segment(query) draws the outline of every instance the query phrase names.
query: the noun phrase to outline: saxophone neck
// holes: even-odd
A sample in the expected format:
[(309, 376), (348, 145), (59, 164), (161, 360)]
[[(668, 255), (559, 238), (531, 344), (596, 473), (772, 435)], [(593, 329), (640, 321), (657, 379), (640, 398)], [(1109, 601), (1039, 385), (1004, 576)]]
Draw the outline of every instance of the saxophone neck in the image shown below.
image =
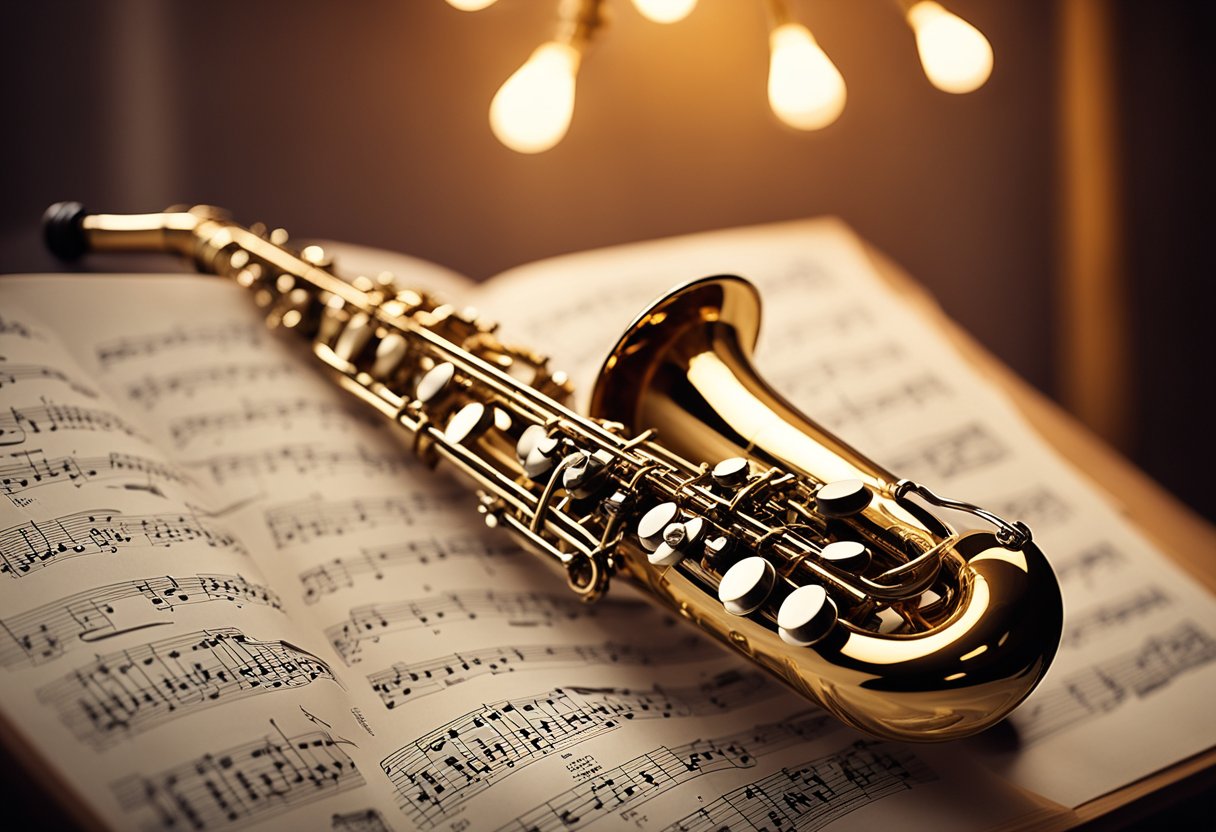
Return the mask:
[(59, 202), (49, 207), (44, 215), (44, 234), (47, 245), (56, 256), (65, 261), (76, 260), (87, 252), (167, 252), (189, 257), (194, 255), (198, 240), (198, 229), (205, 223), (225, 219), (220, 209), (200, 206), (187, 210), (171, 209), (165, 212), (140, 214), (107, 214), (89, 213), (80, 202)]

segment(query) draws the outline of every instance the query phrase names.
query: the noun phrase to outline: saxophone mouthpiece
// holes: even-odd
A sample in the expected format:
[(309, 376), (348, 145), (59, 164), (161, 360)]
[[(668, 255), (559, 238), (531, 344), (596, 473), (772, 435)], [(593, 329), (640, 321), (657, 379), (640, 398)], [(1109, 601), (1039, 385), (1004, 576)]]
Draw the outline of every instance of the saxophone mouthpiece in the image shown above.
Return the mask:
[(73, 201), (65, 201), (52, 204), (43, 214), (43, 231), (45, 243), (51, 252), (59, 259), (66, 262), (77, 260), (89, 249), (83, 227), (83, 219), (88, 213), (81, 203)]

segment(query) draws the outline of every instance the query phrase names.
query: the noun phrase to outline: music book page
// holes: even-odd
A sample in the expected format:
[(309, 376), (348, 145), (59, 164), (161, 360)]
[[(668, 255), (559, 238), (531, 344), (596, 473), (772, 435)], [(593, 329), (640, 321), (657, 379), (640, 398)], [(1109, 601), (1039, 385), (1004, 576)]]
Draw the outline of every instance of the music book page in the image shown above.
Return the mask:
[[(1216, 723), (1209, 703), (1216, 684), (1216, 608), (1211, 597), (1121, 517), (1120, 512), (1029, 428), (1004, 397), (881, 280), (857, 237), (838, 221), (824, 219), (718, 232), (564, 257), (516, 269), (497, 278), (482, 292), (481, 305), (498, 313), (509, 333), (554, 355), (559, 365), (570, 367), (585, 397), (601, 362), (623, 330), (622, 324), (675, 284), (712, 274), (742, 274), (757, 285), (765, 303), (755, 361), (761, 376), (805, 413), (899, 475), (1029, 524), (1060, 579), (1066, 605), (1063, 643), (1045, 681), (1006, 723), (964, 745), (988, 766), (1020, 786), (1073, 807), (1216, 744)], [(970, 517), (950, 514), (959, 527), (968, 527)]]
[(504, 320), (506, 338), (550, 351), (588, 393), (598, 363), (631, 317), (673, 283), (701, 274), (736, 270), (756, 280), (770, 301), (757, 363), (778, 389), (893, 470), (1030, 522), (1061, 576), (1069, 609), (1064, 645), (1047, 682), (1015, 716), (999, 750), (977, 743), (919, 746), (876, 741), (849, 730), (619, 584), (596, 606), (579, 605), (562, 582), (504, 534), (481, 526), (472, 490), (413, 461), (401, 438), (320, 377), (289, 341), (268, 333), (244, 292), (217, 279), (190, 276), (7, 278), (0, 282), (0, 624), (2, 716), (106, 825), (116, 828), (474, 829), (865, 829), (897, 821), (902, 829), (1033, 828), (1051, 813), (1009, 782), (1070, 806), (1212, 744), (1211, 719), (1199, 708), (1212, 680), (1212, 603), (1120, 522), (1084, 482), (1040, 446), (1014, 413), (877, 284), (852, 235), (838, 225), (812, 223), (710, 235), (543, 263), (475, 287), (419, 261), (355, 251), (337, 261), (370, 273), (378, 263)]

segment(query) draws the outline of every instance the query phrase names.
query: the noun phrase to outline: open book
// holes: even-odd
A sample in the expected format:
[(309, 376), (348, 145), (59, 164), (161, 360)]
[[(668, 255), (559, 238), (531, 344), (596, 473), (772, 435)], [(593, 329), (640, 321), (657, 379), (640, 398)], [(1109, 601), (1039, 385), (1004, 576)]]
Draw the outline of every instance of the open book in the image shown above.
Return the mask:
[(1016, 407), (989, 361), (955, 338), (932, 307), (897, 286), (846, 227), (826, 219), (702, 235), (564, 257), (512, 270), (481, 286), (409, 257), (338, 248), (337, 269), (347, 275), (385, 270), (500, 319), (505, 340), (547, 351), (587, 395), (600, 361), (634, 315), (673, 284), (711, 273), (740, 273), (756, 282), (767, 302), (757, 361), (761, 373), (803, 410), (893, 471), (1030, 523), (1058, 573), (1067, 602), (1064, 641), (1046, 681), (1003, 725), (973, 740), (925, 747), (878, 741), (851, 731), (618, 584), (601, 604), (582, 607), (551, 572), (478, 520), (473, 492), (415, 462), (391, 434), (309, 367), (303, 351), (267, 332), (244, 291), (217, 278), (197, 276), (11, 276), (0, 279), (0, 708), (6, 740), (60, 787), (84, 824), (120, 829), (547, 830), (582, 829), (737, 830), (1065, 828), (1213, 761), (1216, 607), (1201, 581), (1179, 569), (1159, 544), (1185, 555), (1212, 550), (1212, 534), (1056, 422), (1053, 439), (1107, 484), (1105, 489), (1061, 455), (1025, 417), (1044, 408), (1021, 392)]

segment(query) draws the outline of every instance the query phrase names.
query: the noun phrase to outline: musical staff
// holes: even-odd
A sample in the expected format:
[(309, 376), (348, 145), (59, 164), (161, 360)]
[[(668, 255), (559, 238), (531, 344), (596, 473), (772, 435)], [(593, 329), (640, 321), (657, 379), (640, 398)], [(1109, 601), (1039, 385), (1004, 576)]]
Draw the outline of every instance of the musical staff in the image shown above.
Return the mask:
[[(61, 382), (74, 391), (91, 398), (97, 398), (99, 393), (57, 368), (44, 365), (27, 364), (23, 365), (12, 365), (5, 363), (0, 363), (0, 389), (7, 385), (12, 386), (20, 382), (49, 380)], [(4, 358), (0, 358), (0, 362), (4, 362)]]
[(703, 808), (666, 827), (665, 832), (718, 832), (722, 830), (780, 830), (784, 832), (813, 832), (846, 815), (884, 798), (938, 779), (937, 775), (921, 760), (905, 748), (893, 744), (859, 741), (846, 749), (805, 762), (794, 768), (787, 768), (742, 787), (732, 790)]
[(362, 424), (377, 424), (367, 419), (367, 414), (357, 413), (347, 403), (322, 399), (299, 398), (252, 403), (247, 401), (234, 410), (188, 415), (169, 421), (169, 434), (176, 447), (180, 449), (205, 436), (217, 434), (223, 435), (237, 430), (277, 424), (286, 430), (299, 420), (315, 420), (321, 428), (347, 429), (351, 418), (359, 419)]
[(231, 321), (213, 325), (182, 328), (144, 335), (125, 337), (98, 345), (95, 349), (95, 354), (102, 367), (108, 370), (113, 365), (137, 358), (154, 357), (166, 352), (189, 348), (206, 348), (211, 351), (246, 350), (259, 347), (265, 335), (261, 327), (255, 325)]
[(970, 423), (948, 434), (935, 437), (921, 443), (905, 454), (891, 465), (892, 470), (904, 471), (916, 476), (929, 474), (938, 479), (947, 479), (980, 468), (988, 466), (1005, 458), (1010, 451), (990, 431), (988, 427), (978, 423)]
[(144, 436), (125, 420), (113, 412), (70, 405), (57, 405), (43, 397), (41, 406), (21, 408), (9, 407), (7, 413), (0, 414), (0, 445), (14, 445), (23, 443), (30, 435), (66, 431), (89, 431), (125, 434), (142, 440)]
[(265, 586), (251, 582), (240, 575), (199, 574), (186, 577), (161, 576), (113, 583), (77, 593), (13, 616), (0, 619), (0, 666), (11, 668), (24, 665), (38, 665), (56, 659), (75, 647), (146, 628), (170, 623), (162, 615), (184, 605), (221, 601), (241, 607), (247, 604), (264, 605), (281, 611), (281, 602), (277, 595)]
[(780, 386), (784, 395), (794, 398), (812, 396), (825, 390), (827, 386), (838, 379), (853, 376), (863, 376), (890, 365), (904, 355), (904, 347), (896, 341), (882, 341), (877, 343), (864, 343), (857, 349), (832, 353), (816, 360), (807, 361), (799, 365), (797, 373), (787, 378), (782, 378)]
[(1054, 562), (1053, 566), (1058, 579), (1062, 584), (1079, 583), (1087, 588), (1091, 588), (1098, 578), (1119, 569), (1127, 563), (1126, 554), (1108, 541), (1101, 541), (1060, 561)]
[(391, 828), (377, 809), (369, 808), (369, 809), (333, 815), (331, 819), (331, 832), (393, 832)]
[(1026, 490), (1003, 498), (990, 501), (990, 510), (999, 516), (1021, 520), (1035, 530), (1040, 530), (1052, 526), (1057, 526), (1067, 522), (1073, 515), (1072, 507), (1062, 497), (1046, 486), (1038, 485)]
[(1027, 703), (1010, 717), (1024, 746), (1033, 744), (1115, 709), (1128, 700), (1143, 698), (1167, 686), (1180, 676), (1216, 660), (1216, 640), (1188, 620), (1167, 632), (1149, 637), (1140, 646), (1060, 679), (1048, 680)]
[(386, 547), (363, 548), (355, 555), (335, 558), (300, 573), (299, 579), (304, 588), (304, 601), (313, 605), (323, 596), (353, 587), (357, 578), (368, 576), (375, 580), (384, 580), (384, 570), (414, 565), (426, 565), (444, 562), (449, 559), (470, 557), (493, 558), (516, 555), (522, 551), (512, 540), (501, 536), (468, 535), (459, 537), (413, 540)]
[(404, 496), (333, 501), (316, 497), (275, 507), (265, 512), (265, 521), (277, 548), (307, 543), (320, 538), (338, 536), (391, 524), (412, 526), (425, 516), (441, 511), (450, 506), (460, 492), (440, 490), (433, 492), (415, 493)]
[(101, 553), (117, 553), (120, 549), (151, 546), (168, 546), (197, 541), (212, 547), (223, 547), (245, 555), (242, 544), (229, 533), (205, 524), (192, 512), (127, 517), (112, 509), (92, 509), (62, 516), (46, 521), (31, 521), (0, 531), (0, 573), (18, 578), (68, 558)]
[(67, 482), (79, 487), (88, 482), (110, 479), (137, 479), (150, 484), (154, 480), (184, 485), (190, 480), (171, 465), (145, 457), (122, 453), (111, 453), (105, 456), (81, 457), (70, 455), (47, 458), (42, 448), (8, 454), (10, 462), (0, 463), (0, 491), (10, 496), (36, 487)]
[(874, 315), (871, 310), (859, 304), (848, 304), (822, 313), (798, 316), (776, 321), (762, 333), (761, 354), (779, 355), (788, 350), (804, 350), (809, 342), (830, 338), (840, 339), (859, 330), (868, 330), (874, 325)]
[(365, 785), (365, 780), (350, 757), (326, 731), (313, 731), (288, 737), (274, 725), (274, 731), (253, 742), (208, 753), (151, 776), (132, 775), (113, 784), (112, 789), (122, 809), (138, 816), (139, 827), (146, 830), (231, 828), (263, 819)]
[(273, 381), (291, 376), (296, 371), (292, 365), (284, 363), (271, 364), (230, 364), (206, 366), (173, 374), (157, 376), (147, 376), (126, 386), (125, 394), (128, 399), (141, 405), (148, 410), (153, 409), (162, 399), (173, 396), (192, 397), (202, 388), (220, 386), (227, 387), (240, 384), (251, 384)]
[(127, 650), (107, 654), (38, 690), (38, 699), (58, 712), (59, 718), (78, 739), (99, 750), (164, 723), (221, 704), (271, 692), (305, 686), (318, 679), (334, 680), (328, 665), (318, 657), (283, 641), (255, 641), (233, 627), (182, 634)]
[(387, 709), (393, 709), (406, 702), (418, 699), (484, 675), (500, 675), (523, 670), (542, 670), (557, 666), (636, 665), (671, 664), (704, 660), (721, 655), (704, 638), (694, 636), (648, 649), (609, 642), (585, 645), (536, 645), (495, 647), (463, 652), (411, 663), (396, 663), (390, 667), (367, 676), (368, 681)]
[(0, 336), (8, 336), (19, 337), (25, 339), (32, 339), (36, 336), (33, 330), (25, 324), (19, 321), (0, 315)]
[(779, 272), (763, 281), (763, 291), (767, 296), (780, 297), (790, 292), (814, 290), (820, 292), (831, 290), (837, 286), (836, 276), (827, 269), (821, 261), (802, 258), (801, 257), (783, 264)]
[(564, 621), (594, 616), (614, 611), (635, 613), (644, 607), (642, 603), (614, 601), (590, 607), (567, 595), (554, 595), (530, 592), (501, 592), (487, 590), (448, 593), (441, 595), (359, 606), (351, 609), (347, 620), (324, 629), (326, 637), (347, 666), (359, 661), (364, 641), (376, 643), (384, 636), (404, 631), (491, 618), (504, 619), (509, 626), (550, 627)]
[(852, 396), (842, 393), (838, 395), (840, 403), (836, 408), (830, 407), (816, 415), (825, 424), (840, 427), (867, 423), (890, 415), (893, 411), (902, 416), (911, 410), (953, 395), (953, 390), (938, 376), (932, 373), (924, 373), (879, 389)]
[(497, 832), (552, 832), (581, 829), (611, 814), (630, 810), (695, 778), (720, 770), (753, 768), (759, 758), (803, 742), (812, 741), (835, 727), (829, 717), (819, 711), (804, 711), (779, 722), (757, 726), (753, 729), (721, 737), (695, 741), (670, 749), (663, 746), (631, 759), (620, 766), (597, 774), (562, 792), (500, 827)]
[(412, 459), (403, 452), (375, 453), (361, 446), (332, 448), (321, 445), (297, 444), (280, 446), (257, 452), (214, 455), (184, 463), (186, 467), (204, 469), (217, 487), (235, 480), (290, 472), (302, 476), (322, 473), (327, 474), (351, 470), (367, 475), (395, 473), (415, 465)]
[[(728, 709), (738, 702), (736, 695), (754, 696), (756, 674), (731, 673), (698, 687), (666, 692), (660, 689), (639, 691), (569, 687), (485, 706), (463, 715), (422, 736), (382, 760), (379, 764), (393, 785), (399, 806), (416, 828), (432, 827), (460, 809), (470, 798), (541, 758), (616, 729), (625, 721), (679, 717)], [(775, 690), (775, 683), (762, 682)]]
[(1073, 614), (1069, 619), (1063, 635), (1061, 646), (1075, 648), (1094, 637), (1102, 635), (1113, 625), (1124, 625), (1135, 619), (1172, 604), (1174, 600), (1157, 586), (1147, 586), (1093, 607), (1082, 612)]

